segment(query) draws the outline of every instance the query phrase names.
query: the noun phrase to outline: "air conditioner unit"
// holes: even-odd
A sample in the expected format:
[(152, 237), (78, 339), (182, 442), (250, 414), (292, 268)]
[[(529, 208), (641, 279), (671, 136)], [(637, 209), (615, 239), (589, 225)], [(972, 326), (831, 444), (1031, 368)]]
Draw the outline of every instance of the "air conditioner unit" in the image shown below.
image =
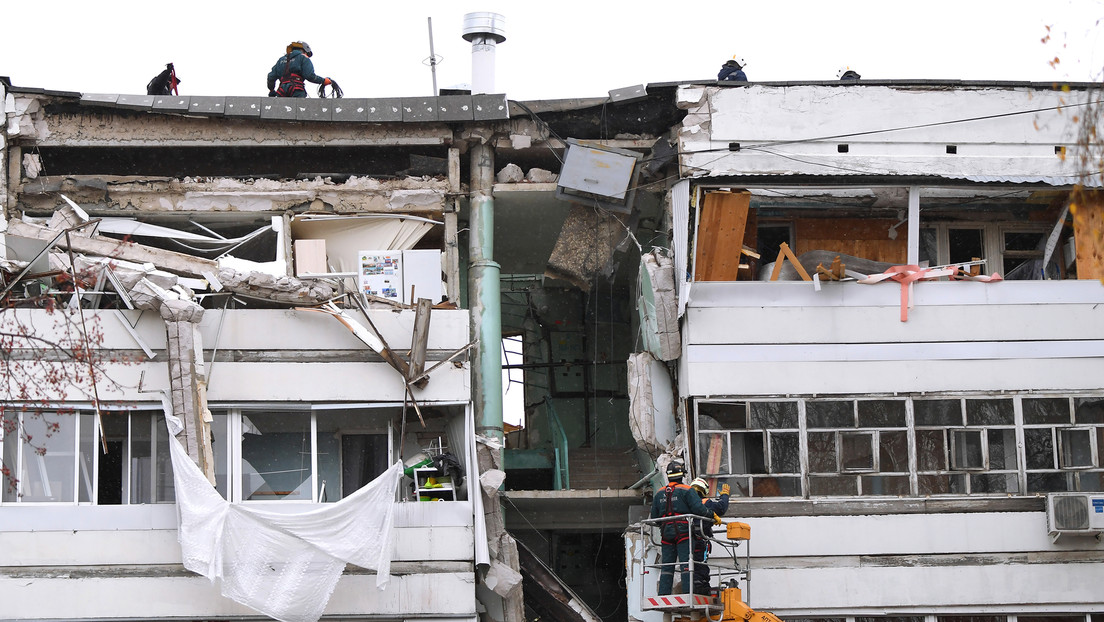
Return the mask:
[(1065, 535), (1098, 535), (1104, 533), (1104, 493), (1055, 493), (1047, 495), (1047, 521), (1048, 531), (1052, 536)]

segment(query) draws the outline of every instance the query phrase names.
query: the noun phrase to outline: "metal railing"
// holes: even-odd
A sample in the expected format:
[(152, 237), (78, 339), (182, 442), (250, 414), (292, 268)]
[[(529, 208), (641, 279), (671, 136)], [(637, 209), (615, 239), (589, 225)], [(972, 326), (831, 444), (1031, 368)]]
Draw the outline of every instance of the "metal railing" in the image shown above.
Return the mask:
[[(742, 587), (745, 603), (750, 597), (750, 546), (744, 546), (743, 564), (736, 552), (743, 541), (694, 534), (702, 524), (712, 526), (712, 520), (691, 514), (642, 520), (639, 524), (640, 539), (644, 546), (637, 549), (640, 553), (637, 566), (647, 575), (653, 572), (661, 576), (667, 568), (672, 574), (672, 587), (684, 572), (689, 578), (689, 585), (683, 585), (681, 592), (672, 592), (689, 596), (689, 608), (719, 612), (723, 607), (715, 595), (727, 587)], [(664, 564), (660, 554), (658, 563), (649, 564), (648, 559), (662, 548), (662, 530), (664, 525), (672, 522), (685, 523), (689, 534), (689, 553), (687, 561)], [(708, 594), (695, 590), (694, 573), (696, 565), (708, 565), (711, 588)], [(708, 562), (694, 560), (695, 541), (705, 544), (712, 544), (729, 554), (721, 556), (709, 555)], [(646, 610), (645, 586), (648, 582), (641, 580), (640, 585), (640, 602)]]

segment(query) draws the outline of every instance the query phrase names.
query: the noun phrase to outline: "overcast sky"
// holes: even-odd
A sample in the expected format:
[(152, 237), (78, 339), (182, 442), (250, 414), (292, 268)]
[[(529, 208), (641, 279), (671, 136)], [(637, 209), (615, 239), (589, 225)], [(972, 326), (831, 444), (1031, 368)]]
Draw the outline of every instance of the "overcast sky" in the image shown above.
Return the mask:
[[(496, 90), (518, 100), (605, 96), (612, 89), (641, 84), (714, 78), (723, 61), (735, 55), (746, 59), (750, 81), (833, 80), (841, 67), (850, 66), (867, 79), (1098, 80), (1104, 61), (1104, 4), (1099, 0), (831, 0), (696, 0), (692, 2), (589, 0), (514, 1), (452, 0), (325, 2), (250, 2), (197, 0), (169, 3), (123, 0), (5, 2), (0, 10), (5, 52), (0, 61), (0, 74), (19, 86), (88, 93), (144, 93), (146, 83), (170, 61), (176, 64), (182, 95), (266, 95), (265, 75), (291, 40), (304, 40), (313, 47), (316, 72), (340, 82), (346, 97), (424, 96), (432, 93), (427, 17), (431, 17), (439, 88), (470, 84), (470, 45), (460, 37), (465, 12), (492, 11), (504, 15), (507, 40), (497, 48)], [(1050, 25), (1052, 41), (1041, 43)], [(1048, 63), (1057, 55), (1061, 61), (1055, 69)]]

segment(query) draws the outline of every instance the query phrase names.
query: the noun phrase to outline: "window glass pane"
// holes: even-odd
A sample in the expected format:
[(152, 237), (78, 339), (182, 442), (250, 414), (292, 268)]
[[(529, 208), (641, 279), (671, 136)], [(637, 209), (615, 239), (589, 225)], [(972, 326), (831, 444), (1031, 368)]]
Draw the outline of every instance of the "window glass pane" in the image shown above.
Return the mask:
[(1079, 398), (1075, 399), (1075, 413), (1076, 423), (1083, 424), (1100, 424), (1104, 423), (1104, 399), (1095, 397), (1093, 398)]
[(753, 497), (776, 497), (783, 496), (792, 497), (801, 496), (801, 482), (799, 477), (770, 477), (768, 478), (753, 478), (752, 483)]
[(908, 454), (907, 433), (903, 431), (896, 432), (882, 431), (879, 435), (879, 472), (902, 473), (908, 472)]
[(1069, 400), (1064, 398), (1023, 398), (1022, 403), (1024, 424), (1053, 424), (1070, 423), (1070, 417)]
[(854, 622), (925, 622), (925, 616), (881, 616), (879, 617), (856, 617)]
[(978, 469), (983, 468), (981, 430), (951, 430), (952, 444), (952, 469)]
[(1024, 436), (1026, 463), (1027, 469), (1052, 469), (1056, 468), (1052, 435), (1052, 428), (1033, 428), (1024, 430)]
[(1018, 483), (1017, 476), (1011, 473), (999, 474), (982, 473), (980, 474), (970, 474), (971, 493), (981, 494), (990, 493), (1013, 493), (1018, 492)]
[(771, 473), (800, 473), (800, 451), (798, 433), (770, 433), (771, 449)]
[(1097, 447), (1097, 467), (1104, 467), (1104, 427), (1096, 429)]
[(729, 460), (728, 433), (708, 432), (698, 434), (698, 448), (699, 472), (707, 475), (726, 474), (732, 472)]
[(1079, 490), (1085, 492), (1104, 492), (1104, 473), (1100, 472), (1083, 472), (1077, 474), (1080, 485)]
[(855, 476), (841, 475), (837, 476), (809, 476), (810, 494), (813, 496), (853, 496), (857, 495), (857, 482)]
[(97, 501), (98, 505), (118, 505), (129, 499), (129, 495), (124, 496), (124, 478), (125, 468), (128, 462), (126, 454), (128, 447), (127, 441), (130, 415), (126, 412), (105, 412), (102, 417), (105, 439), (109, 451), (105, 454), (100, 446)]
[(767, 473), (765, 465), (764, 440), (764, 433), (760, 432), (731, 433), (733, 473), (763, 474)]
[(966, 480), (965, 475), (918, 475), (918, 492), (921, 496), (945, 494), (966, 494)]
[(842, 432), (840, 436), (840, 443), (841, 465), (844, 470), (872, 470), (874, 466), (873, 441), (873, 432)]
[(1091, 451), (1091, 429), (1059, 429), (1061, 468), (1093, 467)]
[(919, 239), (919, 254), (918, 258), (922, 265), (926, 261), (929, 266), (939, 265), (938, 255), (937, 234), (937, 230), (933, 228), (921, 228)]
[(1076, 473), (1059, 473), (1055, 472), (1045, 473), (1036, 473), (1027, 473), (1027, 492), (1032, 493), (1055, 492), (1064, 492), (1073, 490), (1073, 483)]
[(129, 486), (130, 492), (130, 504), (151, 503), (154, 497), (154, 488), (155, 484), (153, 460), (155, 445), (154, 447), (152, 424), (148, 417), (132, 416), (129, 424), (130, 436), (129, 466), (130, 476)]
[(93, 470), (97, 447), (95, 438), (97, 425), (95, 414), (90, 412), (80, 413), (78, 472), (78, 502), (91, 503), (93, 498), (94, 474)]
[(698, 402), (698, 420), (699, 430), (747, 429), (746, 407), (744, 403), (728, 403)]
[(1043, 233), (1032, 231), (1005, 231), (1003, 235), (1004, 239), (1004, 249), (1012, 251), (1034, 251), (1040, 249), (1043, 239)]
[(809, 470), (814, 473), (838, 473), (836, 438), (836, 432), (808, 432)]
[(918, 471), (940, 471), (947, 469), (947, 456), (945, 436), (945, 430), (916, 430), (916, 446), (918, 467)]
[(0, 414), (0, 435), (3, 439), (3, 465), (12, 471), (10, 478), (0, 473), (0, 497), (5, 502), (13, 502), (17, 500), (17, 490), (12, 486), (13, 480), (18, 479), (18, 458), (19, 436), (17, 423), (19, 414), (13, 412)]
[(754, 402), (750, 404), (751, 411), (750, 428), (776, 429), (796, 429), (798, 425), (798, 410), (796, 402)]
[(1012, 399), (966, 399), (966, 405), (967, 425), (1014, 425), (1014, 411)]
[(988, 616), (984, 615), (978, 616), (937, 616), (937, 622), (1006, 622), (1008, 616), (998, 615), (992, 615)]
[(1011, 470), (1016, 468), (1017, 461), (1016, 454), (1016, 438), (1014, 429), (988, 429), (987, 433), (989, 446), (989, 470)]
[(937, 400), (913, 400), (915, 423), (918, 426), (959, 426), (963, 424), (961, 401), (957, 399), (941, 399)]
[(380, 411), (343, 409), (316, 411), (318, 458), (318, 465), (320, 501), (335, 501), (351, 494), (383, 473), (391, 463), (389, 455), (387, 431), (387, 416)]
[(950, 263), (967, 262), (975, 258), (985, 258), (983, 238), (983, 229), (959, 229), (948, 229), (949, 251)]
[(175, 490), (169, 444), (169, 435), (163, 414), (150, 414), (139, 415), (151, 420), (153, 426), (156, 443), (155, 450), (155, 487), (154, 491), (156, 502), (163, 503), (175, 502)]
[(226, 410), (212, 411), (212, 421), (211, 425), (212, 435), (212, 449), (214, 456), (214, 465), (216, 489), (224, 499), (229, 499), (228, 456), (229, 423), (230, 419)]
[(718, 489), (722, 483), (729, 483), (732, 497), (746, 497), (750, 496), (750, 485), (748, 477), (724, 477), (718, 478), (717, 485)]
[(46, 412), (42, 413), (24, 412), (22, 421), (24, 437), (22, 459), (18, 473), (23, 502), (73, 502), (76, 498), (75, 491), (77, 426), (77, 417), (70, 413)]
[(909, 480), (907, 476), (890, 476), (872, 475), (872, 476), (861, 476), (862, 495), (895, 496), (908, 496), (910, 493)]
[(242, 414), (241, 469), (242, 498), (246, 500), (311, 500), (311, 457), (310, 412), (285, 412), (265, 413), (251, 412)]
[(857, 405), (859, 427), (905, 427), (905, 402), (901, 400), (858, 400)]
[(809, 428), (847, 428), (854, 427), (853, 401), (807, 401), (806, 406), (806, 415)]

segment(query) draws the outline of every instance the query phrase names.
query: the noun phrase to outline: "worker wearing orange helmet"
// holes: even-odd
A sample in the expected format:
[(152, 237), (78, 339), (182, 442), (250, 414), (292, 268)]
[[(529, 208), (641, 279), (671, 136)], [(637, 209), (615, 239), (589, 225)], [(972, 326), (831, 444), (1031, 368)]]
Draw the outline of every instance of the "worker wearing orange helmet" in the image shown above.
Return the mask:
[(287, 45), (285, 56), (280, 57), (267, 76), (267, 84), (270, 97), (289, 97), (304, 98), (308, 96), (304, 83), (309, 82), (323, 86), (331, 84), (330, 78), (324, 78), (316, 75), (311, 58), (313, 54), (309, 45), (301, 41), (294, 41)]

